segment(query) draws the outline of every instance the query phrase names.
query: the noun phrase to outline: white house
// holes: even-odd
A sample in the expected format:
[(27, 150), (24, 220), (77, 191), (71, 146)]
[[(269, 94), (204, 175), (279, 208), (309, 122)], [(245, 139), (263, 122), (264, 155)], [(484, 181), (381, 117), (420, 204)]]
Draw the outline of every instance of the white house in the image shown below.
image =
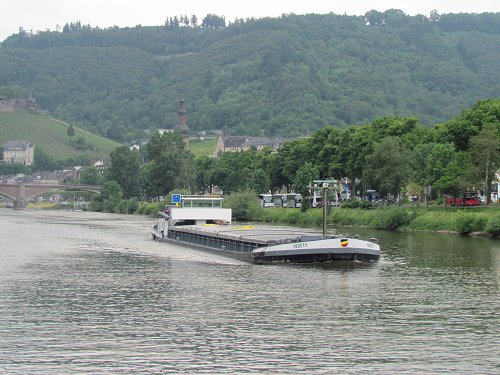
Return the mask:
[(26, 166), (32, 165), (34, 161), (34, 145), (28, 141), (7, 141), (3, 147), (3, 159), (6, 163), (13, 164), (22, 164)]
[(254, 147), (258, 150), (262, 150), (266, 147), (269, 147), (275, 150), (280, 149), (284, 142), (289, 142), (289, 139), (277, 138), (252, 137), (242, 136), (226, 136), (220, 135), (214, 154), (214, 156), (219, 156), (225, 152), (233, 152), (244, 151), (248, 150), (252, 147)]

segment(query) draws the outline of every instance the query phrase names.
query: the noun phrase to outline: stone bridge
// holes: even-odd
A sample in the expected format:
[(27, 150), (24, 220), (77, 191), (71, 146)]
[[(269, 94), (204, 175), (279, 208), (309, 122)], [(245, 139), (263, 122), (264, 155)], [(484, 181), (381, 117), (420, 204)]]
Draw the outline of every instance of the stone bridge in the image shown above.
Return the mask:
[(101, 192), (101, 186), (89, 185), (80, 185), (58, 184), (37, 184), (33, 183), (29, 184), (28, 183), (4, 184), (0, 183), (0, 194), (6, 196), (14, 201), (14, 209), (21, 209), (26, 208), (26, 204), (27, 200), (45, 192), (67, 190), (82, 190), (94, 192)]

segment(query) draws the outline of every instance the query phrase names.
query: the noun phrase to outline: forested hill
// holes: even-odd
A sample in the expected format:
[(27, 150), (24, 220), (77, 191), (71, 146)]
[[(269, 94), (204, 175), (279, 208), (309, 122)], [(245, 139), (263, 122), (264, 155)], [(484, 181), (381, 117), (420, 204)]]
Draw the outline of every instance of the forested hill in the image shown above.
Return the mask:
[(343, 126), (364, 123), (386, 115), (416, 116), (425, 124), (436, 124), (450, 119), (480, 99), (500, 97), (500, 13), (409, 16), (395, 9), (382, 13), (371, 11), (363, 17), (333, 15), (289, 15), (274, 19), (240, 20), (227, 26), (223, 18), (212, 15), (201, 23), (179, 22), (176, 16), (163, 26), (101, 29), (75, 23), (68, 24), (60, 31), (47, 31), (34, 34), (22, 30), (3, 41), (0, 50), (0, 96), (23, 96), (31, 92), (41, 108), (48, 110), (55, 116), (115, 139), (141, 138), (143, 129), (175, 127), (179, 97), (184, 95), (191, 130), (225, 129), (233, 134), (297, 136), (328, 125)]

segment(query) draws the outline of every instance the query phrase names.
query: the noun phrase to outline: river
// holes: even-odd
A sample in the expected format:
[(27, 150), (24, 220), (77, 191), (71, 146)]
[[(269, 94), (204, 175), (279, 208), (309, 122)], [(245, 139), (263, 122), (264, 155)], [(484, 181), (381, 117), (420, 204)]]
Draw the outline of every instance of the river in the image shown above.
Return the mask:
[(371, 265), (321, 267), (308, 265), (254, 265), (193, 249), (152, 241), (149, 231), (153, 218), (83, 212), (15, 211), (0, 209), (0, 373), (15, 374), (133, 373), (166, 374), (302, 373), (306, 374), (365, 373), (500, 373), (500, 321), (499, 317), (500, 241), (425, 233), (397, 233), (351, 230), (364, 236), (377, 236), (382, 249), (381, 262)]

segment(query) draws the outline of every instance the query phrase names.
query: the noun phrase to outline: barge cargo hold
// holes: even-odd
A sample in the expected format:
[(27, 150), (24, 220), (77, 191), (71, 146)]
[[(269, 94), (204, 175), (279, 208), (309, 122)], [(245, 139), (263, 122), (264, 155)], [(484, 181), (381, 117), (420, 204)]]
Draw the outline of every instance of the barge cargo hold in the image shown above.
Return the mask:
[(380, 256), (380, 247), (376, 242), (342, 236), (324, 236), (318, 233), (312, 233), (292, 228), (274, 227), (264, 227), (249, 225), (231, 226), (231, 210), (222, 208), (222, 198), (198, 196), (189, 196), (181, 198), (181, 207), (171, 207), (166, 213), (161, 213), (158, 222), (152, 227), (152, 236), (155, 240), (187, 246), (228, 256), (255, 263), (309, 263), (343, 261), (361, 261), (368, 262), (377, 261)]

